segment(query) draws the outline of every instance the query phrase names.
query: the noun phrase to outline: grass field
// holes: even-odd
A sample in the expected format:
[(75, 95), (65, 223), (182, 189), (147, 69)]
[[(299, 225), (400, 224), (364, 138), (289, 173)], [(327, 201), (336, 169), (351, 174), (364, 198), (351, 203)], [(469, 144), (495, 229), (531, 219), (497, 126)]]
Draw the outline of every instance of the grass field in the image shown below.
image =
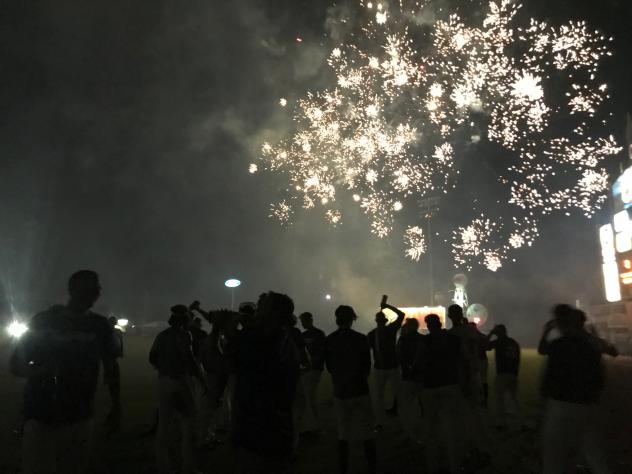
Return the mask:
[[(140, 435), (151, 426), (157, 402), (156, 393), (156, 376), (146, 359), (152, 339), (140, 337), (126, 337), (126, 357), (121, 361), (124, 416), (122, 430), (110, 439), (105, 440), (97, 424), (95, 440), (95, 473), (145, 474), (153, 472), (153, 438), (140, 439)], [(490, 449), (493, 454), (492, 465), (481, 472), (500, 473), (539, 473), (538, 426), (542, 405), (538, 390), (543, 361), (533, 350), (524, 350), (520, 381), (520, 400), (525, 421), (529, 429), (518, 433), (500, 435), (492, 430)], [(614, 472), (632, 473), (632, 360), (620, 359), (615, 363), (609, 363), (609, 386), (604, 401), (604, 426)], [(19, 414), (22, 382), (10, 376), (6, 370), (6, 358), (10, 350), (9, 341), (2, 341), (2, 367), (0, 371), (0, 442), (3, 448), (0, 454), (0, 474), (19, 473), (20, 439), (13, 432), (20, 422)], [(335, 437), (331, 383), (326, 375), (320, 385), (320, 400), (325, 419), (325, 434), (316, 440), (300, 443), (297, 459), (297, 472), (303, 474), (323, 474), (335, 472)], [(378, 438), (378, 444), (381, 472), (401, 474), (419, 472), (422, 453), (407, 447), (397, 419), (392, 419)], [(200, 467), (214, 474), (234, 473), (235, 460), (230, 446), (224, 443), (211, 451), (200, 455)], [(107, 396), (103, 388), (99, 394), (97, 422), (102, 419), (107, 408)], [(360, 452), (357, 448), (352, 455), (352, 466), (361, 472), (363, 465)], [(493, 407), (493, 390), (490, 390), (490, 406)], [(493, 374), (493, 356), (491, 361), (489, 374)]]

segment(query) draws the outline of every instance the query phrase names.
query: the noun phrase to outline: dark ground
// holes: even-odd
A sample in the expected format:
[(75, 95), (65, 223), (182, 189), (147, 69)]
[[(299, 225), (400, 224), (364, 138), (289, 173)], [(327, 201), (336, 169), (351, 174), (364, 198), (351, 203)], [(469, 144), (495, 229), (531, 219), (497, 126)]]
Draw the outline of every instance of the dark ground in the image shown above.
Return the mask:
[[(151, 338), (126, 337), (126, 357), (122, 360), (124, 417), (121, 432), (106, 441), (98, 428), (95, 443), (95, 474), (148, 474), (153, 472), (153, 438), (140, 439), (140, 435), (151, 426), (156, 405), (155, 374), (146, 360)], [(491, 465), (479, 472), (492, 473), (539, 473), (538, 426), (541, 408), (538, 387), (543, 359), (532, 350), (525, 350), (523, 356), (523, 364), (520, 382), (520, 397), (527, 429), (521, 432), (501, 433), (492, 429), (490, 449), (493, 453)], [(608, 388), (604, 398), (604, 430), (614, 473), (632, 474), (632, 358), (620, 358), (608, 364)], [(0, 474), (19, 473), (20, 441), (13, 431), (19, 423), (21, 381), (10, 376), (6, 370), (6, 357), (10, 350), (10, 342), (4, 339), (0, 352), (2, 364), (0, 371), (0, 442), (3, 447), (0, 453)], [(325, 433), (318, 439), (301, 441), (296, 462), (296, 472), (302, 474), (326, 474), (335, 472), (335, 429), (330, 381), (325, 376), (321, 385), (320, 399), (325, 417)], [(378, 438), (379, 457), (381, 472), (399, 474), (423, 472), (421, 467), (422, 453), (407, 446), (396, 419), (392, 419)], [(200, 456), (200, 467), (213, 474), (234, 473), (235, 459), (229, 444), (223, 444)], [(364, 466), (360, 447), (356, 446), (352, 456), (352, 472), (361, 472)], [(97, 419), (102, 420), (107, 407), (105, 390), (100, 390), (99, 397), (101, 410)]]

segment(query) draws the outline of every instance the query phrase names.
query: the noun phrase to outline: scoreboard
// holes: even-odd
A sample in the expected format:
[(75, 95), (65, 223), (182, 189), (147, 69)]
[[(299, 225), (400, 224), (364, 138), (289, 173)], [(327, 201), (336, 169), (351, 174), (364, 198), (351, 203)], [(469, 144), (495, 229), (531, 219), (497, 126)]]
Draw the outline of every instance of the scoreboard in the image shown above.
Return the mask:
[(612, 188), (614, 215), (611, 222), (600, 227), (599, 233), (601, 246), (603, 275), (606, 301), (613, 302), (632, 299), (632, 220), (631, 216), (632, 208), (632, 165), (616, 180)]

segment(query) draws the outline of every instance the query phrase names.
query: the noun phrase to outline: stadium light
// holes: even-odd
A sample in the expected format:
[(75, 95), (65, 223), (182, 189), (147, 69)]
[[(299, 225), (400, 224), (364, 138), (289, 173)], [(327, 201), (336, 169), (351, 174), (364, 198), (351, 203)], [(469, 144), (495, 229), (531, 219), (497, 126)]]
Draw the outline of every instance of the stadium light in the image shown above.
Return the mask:
[(124, 318), (117, 320), (117, 325), (121, 327), (121, 328), (125, 328), (129, 324), (129, 320)]
[(28, 330), (28, 326), (21, 322), (14, 320), (7, 326), (6, 330), (10, 337), (17, 339), (21, 338)]
[(231, 278), (232, 279), (227, 279), (224, 284), (227, 288), (236, 288), (240, 286), (241, 285), (241, 281), (237, 279)]
[(241, 285), (241, 281), (235, 278), (229, 278), (231, 279), (227, 279), (224, 283), (225, 287), (229, 288), (231, 291), (231, 310), (234, 310), (234, 297), (235, 289)]

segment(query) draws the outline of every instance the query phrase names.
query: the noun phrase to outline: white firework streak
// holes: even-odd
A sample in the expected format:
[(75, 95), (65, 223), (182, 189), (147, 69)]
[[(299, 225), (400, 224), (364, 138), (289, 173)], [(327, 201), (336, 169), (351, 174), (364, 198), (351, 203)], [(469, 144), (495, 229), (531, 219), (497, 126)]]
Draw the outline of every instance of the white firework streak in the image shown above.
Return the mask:
[[(282, 174), (288, 180), (284, 200), (271, 211), (283, 224), (290, 221), (295, 208), (322, 208), (325, 219), (333, 225), (341, 223), (343, 203), (355, 203), (367, 214), (373, 234), (384, 238), (392, 232), (397, 211), (422, 198), (450, 192), (458, 169), (456, 158), (462, 135), (477, 143), (482, 135), (518, 158), (498, 179), (506, 188), (505, 211), (492, 213), (517, 216), (509, 220), (477, 217), (454, 231), (452, 247), (456, 265), (481, 264), (496, 272), (513, 251), (531, 245), (538, 234), (537, 225), (541, 216), (576, 209), (590, 217), (604, 201), (609, 180), (603, 162), (621, 149), (610, 135), (600, 136), (603, 125), (596, 117), (609, 97), (607, 85), (599, 80), (599, 65), (609, 53), (607, 37), (589, 29), (585, 22), (571, 22), (558, 28), (532, 18), (527, 25), (516, 24), (521, 5), (511, 0), (497, 0), (486, 3), (488, 11), (478, 27), (455, 14), (435, 22), (429, 34), (431, 47), (424, 50), (414, 40), (419, 34), (418, 13), (433, 1), (359, 2), (368, 15), (361, 15), (359, 28), (347, 41), (332, 48), (328, 63), (336, 78), (335, 85), (329, 89), (307, 93), (292, 109), (284, 98), (279, 104), (293, 111), (295, 130), (291, 136), (273, 144), (263, 143), (259, 169)], [(417, 226), (410, 224), (404, 234), (409, 258), (421, 257), (419, 235), (412, 233)], [(573, 127), (555, 125), (572, 121)], [(554, 97), (551, 81), (556, 79)]]
[(417, 226), (413, 226), (406, 229), (404, 233), (404, 242), (406, 246), (405, 255), (413, 261), (419, 261), (426, 250), (426, 246), (423, 229)]

